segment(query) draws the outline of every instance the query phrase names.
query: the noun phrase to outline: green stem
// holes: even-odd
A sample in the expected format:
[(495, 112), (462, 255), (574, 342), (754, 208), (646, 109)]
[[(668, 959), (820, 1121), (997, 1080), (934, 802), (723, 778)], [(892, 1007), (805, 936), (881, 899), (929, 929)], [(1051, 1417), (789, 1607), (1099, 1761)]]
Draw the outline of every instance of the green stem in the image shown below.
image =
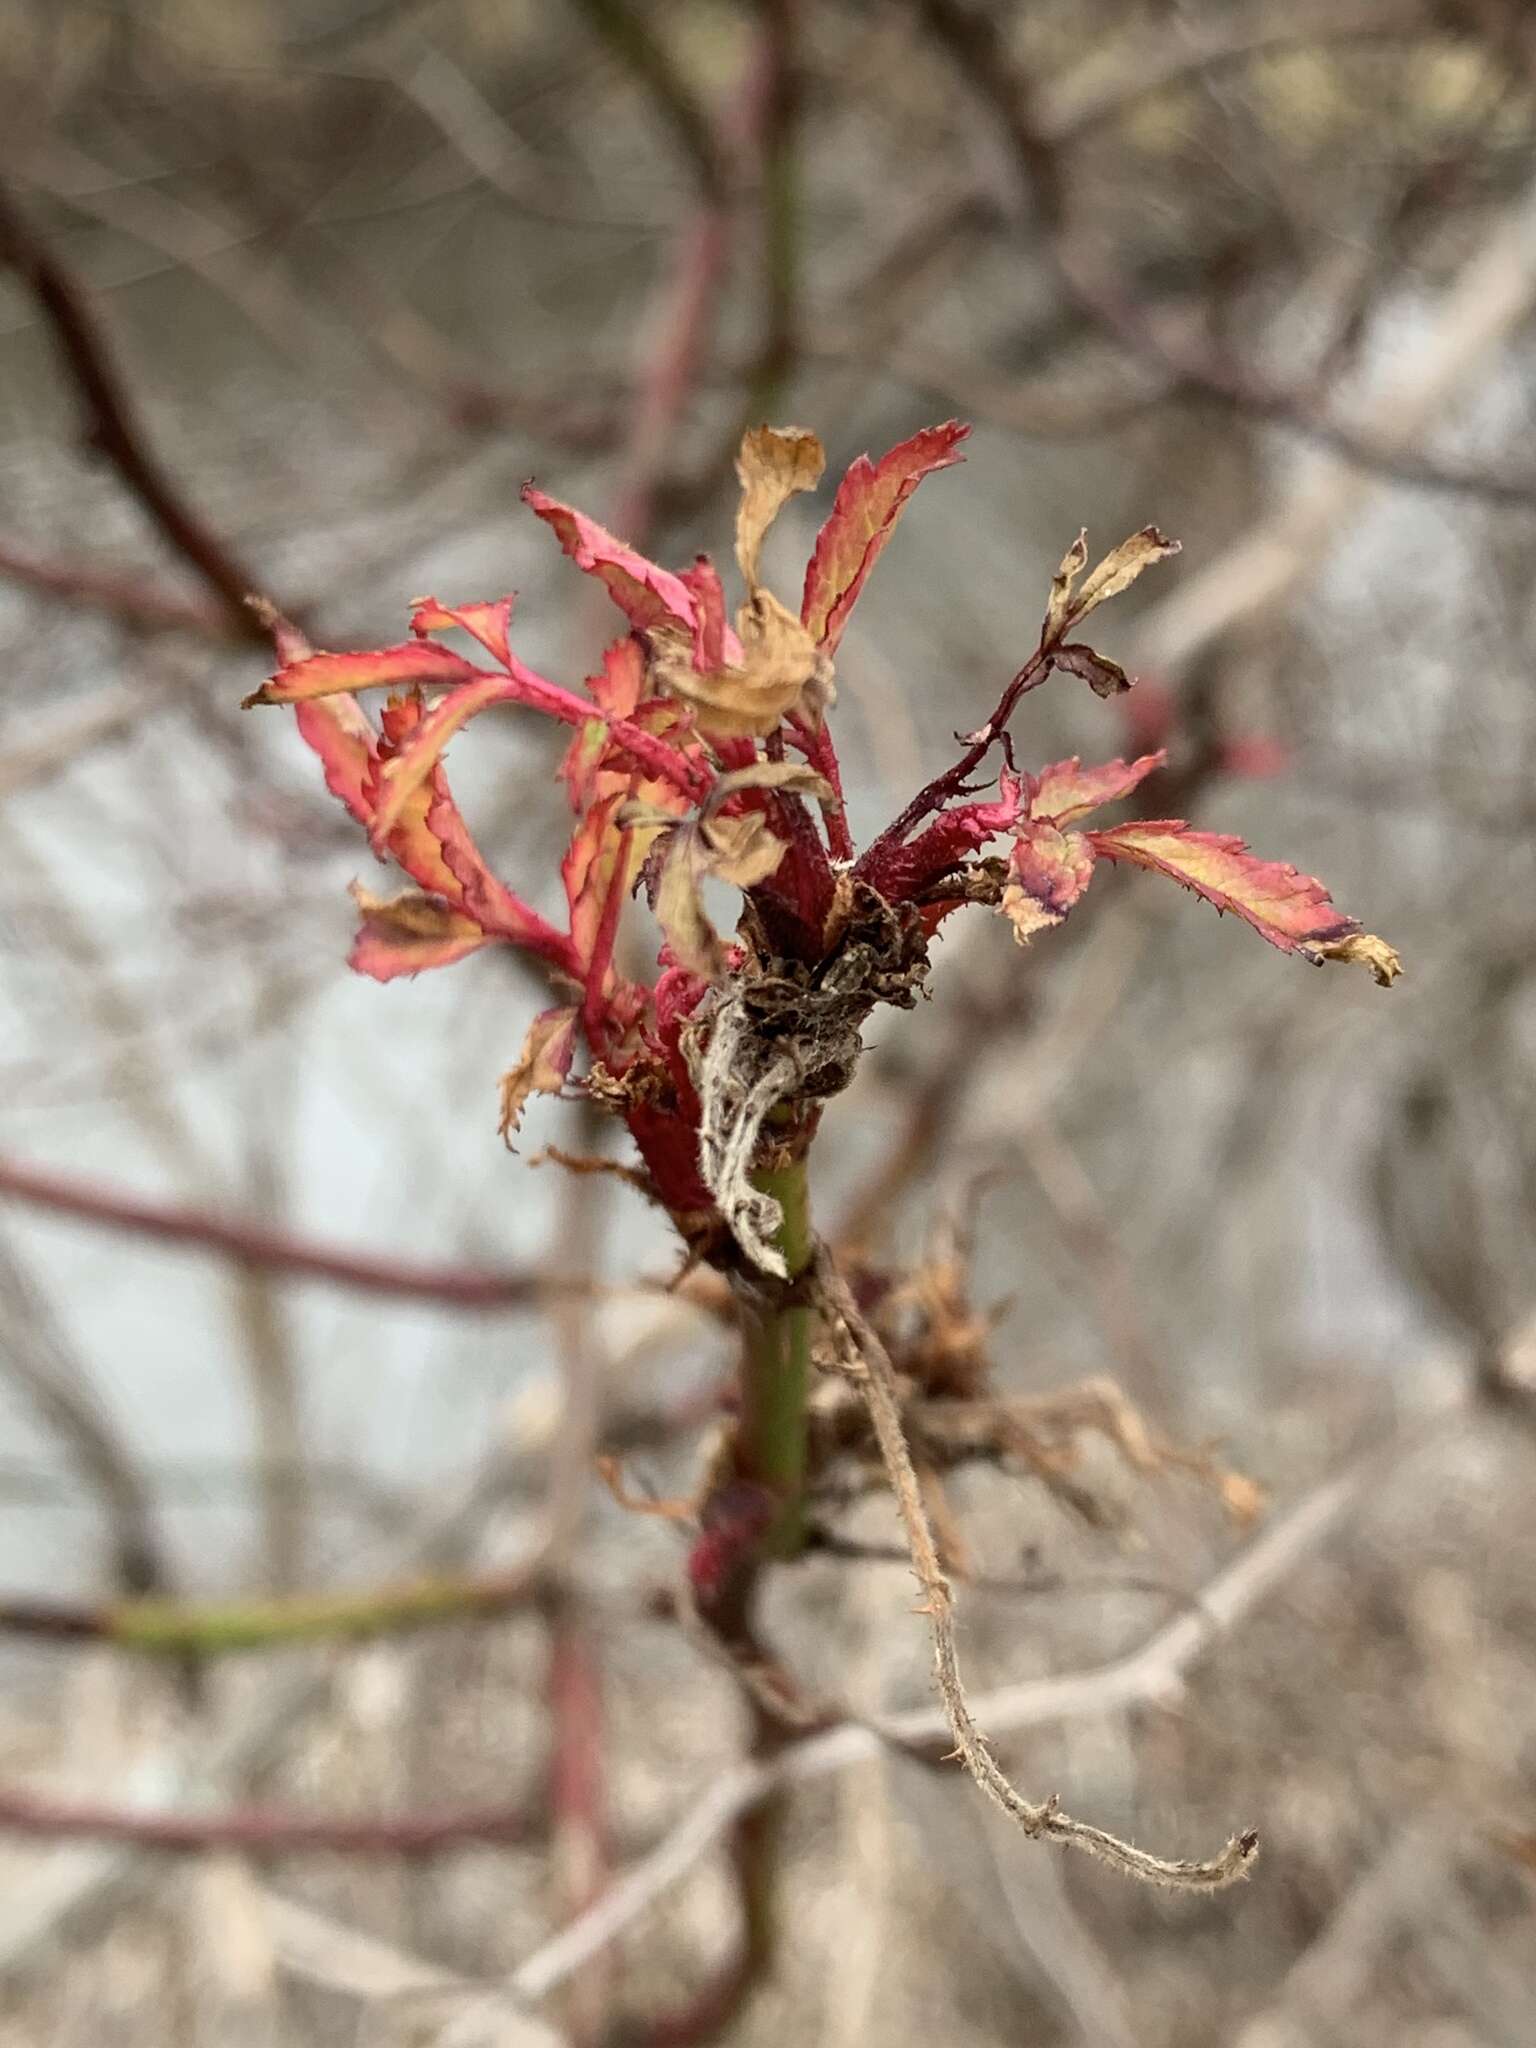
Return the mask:
[(813, 1247), (806, 1162), (801, 1158), (784, 1167), (758, 1172), (753, 1183), (779, 1203), (784, 1217), (774, 1240), (785, 1261), (790, 1281), (781, 1298), (750, 1307), (745, 1318), (742, 1399), (737, 1455), (740, 1472), (779, 1496), (784, 1504), (762, 1542), (762, 1556), (782, 1559), (796, 1555), (803, 1545), (808, 1392), (813, 1311), (797, 1299), (795, 1285), (812, 1261)]
[(538, 1573), (518, 1567), (482, 1577), (425, 1577), (356, 1589), (209, 1603), (185, 1602), (155, 1597), (129, 1599), (94, 1609), (74, 1609), (23, 1600), (0, 1601), (0, 1631), (71, 1640), (99, 1640), (144, 1654), (206, 1657), (330, 1639), (356, 1639), (503, 1613), (526, 1603), (537, 1589)]

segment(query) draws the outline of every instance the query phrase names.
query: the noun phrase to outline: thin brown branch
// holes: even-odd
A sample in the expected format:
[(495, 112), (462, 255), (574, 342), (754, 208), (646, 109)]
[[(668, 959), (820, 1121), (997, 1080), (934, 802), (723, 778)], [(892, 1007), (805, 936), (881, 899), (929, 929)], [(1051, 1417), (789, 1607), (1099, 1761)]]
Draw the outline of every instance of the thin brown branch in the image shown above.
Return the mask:
[(85, 562), (59, 562), (0, 541), (0, 575), (63, 602), (105, 612), (135, 631), (181, 630), (209, 640), (226, 642), (247, 637), (242, 628), (238, 633), (228, 610), (157, 587), (141, 575), (100, 570)]
[(184, 1855), (232, 1849), (262, 1859), (317, 1853), (410, 1858), (434, 1857), (473, 1845), (516, 1846), (542, 1834), (544, 1818), (525, 1804), (409, 1813), (383, 1817), (297, 1814), (267, 1807), (238, 1808), (216, 1813), (159, 1812), (63, 1799), (10, 1787), (0, 1787), (0, 1835), (59, 1842), (73, 1840), (126, 1843), (152, 1850)]
[(246, 595), (261, 584), (186, 499), (154, 451), (106, 340), (79, 284), (27, 222), (8, 193), (0, 186), (0, 263), (14, 270), (28, 288), (50, 330), (67, 375), (80, 400), (89, 441), (107, 461), (173, 551), (194, 570), (217, 596), (234, 638), (265, 647), (267, 635), (246, 607)]
[(0, 1195), (85, 1222), (164, 1242), (207, 1251), (255, 1268), (325, 1282), (367, 1294), (423, 1301), (474, 1312), (536, 1307), (559, 1297), (595, 1291), (587, 1277), (423, 1262), (404, 1255), (381, 1255), (346, 1251), (245, 1219), (223, 1218), (191, 1205), (160, 1201), (0, 1158)]
[(730, 183), (730, 165), (707, 109), (665, 40), (654, 31), (648, 18), (626, 0), (577, 0), (578, 9), (595, 34), (636, 78), (691, 169), (702, 203), (715, 208), (724, 204)]

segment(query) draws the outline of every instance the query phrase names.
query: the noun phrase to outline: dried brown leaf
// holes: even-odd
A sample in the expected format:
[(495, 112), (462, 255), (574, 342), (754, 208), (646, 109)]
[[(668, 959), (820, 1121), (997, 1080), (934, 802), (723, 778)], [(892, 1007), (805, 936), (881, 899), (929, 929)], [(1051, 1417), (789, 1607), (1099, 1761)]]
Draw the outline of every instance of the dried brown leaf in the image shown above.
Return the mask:
[(1087, 560), (1086, 533), (1082, 530), (1062, 561), (1053, 579), (1041, 644), (1051, 649), (1063, 641), (1067, 632), (1088, 616), (1097, 606), (1128, 588), (1150, 564), (1180, 552), (1180, 544), (1163, 536), (1155, 526), (1148, 526), (1133, 534), (1102, 559), (1079, 586), (1078, 581)]
[(1053, 657), (1054, 667), (1073, 673), (1086, 681), (1097, 696), (1106, 698), (1123, 693), (1131, 687), (1131, 680), (1122, 666), (1083, 643), (1066, 643), (1055, 649)]
[(815, 489), (825, 468), (825, 451), (819, 438), (810, 431), (793, 427), (777, 429), (764, 425), (750, 430), (743, 436), (735, 464), (742, 492), (736, 523), (736, 558), (750, 592), (760, 584), (760, 555), (763, 538), (785, 503), (796, 493)]
[(1392, 946), (1374, 934), (1357, 931), (1339, 939), (1318, 945), (1314, 951), (1322, 958), (1366, 965), (1379, 985), (1388, 987), (1403, 970), (1400, 956)]
[(503, 1076), (500, 1086), (501, 1110), (498, 1131), (509, 1147), (529, 1097), (535, 1093), (558, 1094), (569, 1072), (573, 1051), (578, 1012), (575, 1006), (564, 1006), (543, 1011), (531, 1022), (516, 1064)]

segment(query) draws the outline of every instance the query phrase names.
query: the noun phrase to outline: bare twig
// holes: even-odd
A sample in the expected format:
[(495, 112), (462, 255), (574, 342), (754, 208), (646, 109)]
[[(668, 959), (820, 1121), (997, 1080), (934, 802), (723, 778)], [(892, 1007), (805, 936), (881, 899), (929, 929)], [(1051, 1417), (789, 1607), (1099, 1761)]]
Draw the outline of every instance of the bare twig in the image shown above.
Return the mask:
[(525, 1843), (543, 1831), (544, 1819), (527, 1805), (406, 1813), (390, 1817), (299, 1814), (261, 1807), (238, 1808), (217, 1812), (154, 1812), (88, 1802), (74, 1802), (12, 1787), (0, 1787), (0, 1835), (63, 1841), (119, 1842), (168, 1853), (201, 1854), (228, 1848), (263, 1859), (314, 1853), (419, 1858), (441, 1855), (471, 1845), (505, 1846)]
[(859, 1309), (829, 1253), (821, 1251), (816, 1271), (824, 1312), (843, 1365), (865, 1397), (906, 1534), (933, 1638), (938, 1683), (958, 1756), (984, 1793), (1031, 1837), (1045, 1837), (1082, 1850), (1142, 1880), (1176, 1889), (1218, 1889), (1250, 1871), (1259, 1846), (1256, 1833), (1234, 1836), (1215, 1858), (1196, 1862), (1159, 1858), (1061, 1811), (1054, 1797), (1035, 1804), (1023, 1798), (998, 1766), (973, 1717), (959, 1671), (950, 1588), (944, 1575), (902, 1423), (895, 1373), (882, 1342)]
[(0, 1195), (97, 1225), (221, 1255), (242, 1264), (292, 1276), (319, 1280), (360, 1292), (423, 1301), (462, 1310), (493, 1311), (532, 1307), (561, 1297), (594, 1291), (589, 1277), (430, 1264), (404, 1256), (346, 1252), (252, 1221), (217, 1217), (204, 1208), (146, 1198), (0, 1158)]
[(498, 1616), (526, 1605), (537, 1594), (543, 1579), (543, 1558), (502, 1572), (411, 1578), (346, 1589), (221, 1602), (180, 1601), (161, 1597), (133, 1598), (94, 1606), (0, 1596), (0, 1631), (57, 1642), (98, 1642), (151, 1656), (218, 1656), (313, 1641), (360, 1640), (453, 1622)]
[(185, 499), (153, 451), (96, 319), (73, 278), (26, 222), (7, 192), (0, 188), (0, 262), (17, 272), (32, 293), (48, 325), (86, 416), (88, 436), (176, 554), (192, 567), (217, 596), (235, 638), (265, 647), (267, 635), (244, 603), (249, 592), (261, 585)]
[(579, 9), (593, 30), (641, 84), (659, 117), (666, 123), (691, 170), (704, 203), (718, 206), (724, 202), (730, 181), (728, 163), (709, 113), (664, 40), (656, 33), (646, 15), (626, 0), (578, 0)]
[(8, 543), (0, 543), (0, 575), (70, 605), (82, 605), (105, 612), (136, 631), (180, 630), (220, 643), (240, 639), (226, 610), (157, 586), (141, 575), (104, 570), (83, 562), (62, 562), (38, 556)]
[[(1088, 259), (1073, 233), (1066, 213), (1070, 185), (1056, 135), (1037, 107), (1035, 93), (1009, 60), (997, 18), (963, 0), (917, 0), (927, 29), (998, 123), (1027, 204), (1036, 212), (1054, 271), (1068, 296), (1135, 356), (1210, 401), (1293, 432), (1326, 449), (1354, 467), (1423, 488), (1463, 493), (1493, 504), (1536, 504), (1536, 479), (1505, 476), (1419, 457), (1408, 445), (1427, 415), (1416, 415), (1398, 431), (1358, 430), (1320, 412), (1307, 394), (1272, 387), (1187, 339), (1174, 338), (1115, 277)], [(1488, 284), (1496, 302), (1486, 315), (1501, 333), (1497, 292)]]

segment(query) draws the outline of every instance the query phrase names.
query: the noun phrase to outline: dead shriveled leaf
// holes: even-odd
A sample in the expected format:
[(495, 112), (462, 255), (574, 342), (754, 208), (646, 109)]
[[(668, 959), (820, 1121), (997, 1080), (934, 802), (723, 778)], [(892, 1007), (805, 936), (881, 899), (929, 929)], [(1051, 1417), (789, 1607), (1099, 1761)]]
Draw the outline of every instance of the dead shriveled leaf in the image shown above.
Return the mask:
[(736, 472), (742, 491), (737, 515), (735, 543), (737, 563), (749, 591), (760, 585), (760, 555), (763, 538), (790, 496), (815, 489), (825, 468), (825, 450), (816, 434), (795, 427), (776, 429), (765, 425), (749, 430), (743, 437), (736, 460)]
[[(1062, 561), (1053, 579), (1041, 644), (1048, 649), (1061, 645), (1067, 633), (1102, 603), (1130, 587), (1150, 564), (1180, 552), (1180, 543), (1166, 539), (1153, 525), (1134, 533), (1102, 559), (1079, 586), (1079, 581), (1087, 559), (1086, 530), (1081, 531)], [(1079, 657), (1092, 652), (1079, 647), (1072, 652)]]
[(1056, 668), (1076, 675), (1086, 682), (1097, 697), (1107, 698), (1123, 693), (1131, 688), (1131, 680), (1122, 666), (1083, 643), (1067, 643), (1055, 648), (1053, 659)]
[(816, 726), (833, 698), (832, 671), (797, 619), (767, 589), (758, 588), (738, 614), (739, 661), (711, 672), (702, 672), (695, 666), (692, 638), (668, 629), (651, 634), (651, 679), (654, 686), (690, 706), (699, 730), (715, 739), (768, 736), (791, 714), (799, 713)]
[(703, 807), (703, 815), (708, 816), (719, 810), (730, 797), (750, 789), (772, 790), (786, 794), (793, 794), (827, 803), (835, 801), (835, 793), (825, 778), (806, 764), (791, 762), (762, 760), (728, 772), (718, 777)]
[(528, 1098), (535, 1093), (558, 1094), (568, 1077), (573, 1055), (579, 1011), (573, 1004), (539, 1012), (530, 1025), (517, 1061), (501, 1080), (499, 1133), (510, 1148)]

